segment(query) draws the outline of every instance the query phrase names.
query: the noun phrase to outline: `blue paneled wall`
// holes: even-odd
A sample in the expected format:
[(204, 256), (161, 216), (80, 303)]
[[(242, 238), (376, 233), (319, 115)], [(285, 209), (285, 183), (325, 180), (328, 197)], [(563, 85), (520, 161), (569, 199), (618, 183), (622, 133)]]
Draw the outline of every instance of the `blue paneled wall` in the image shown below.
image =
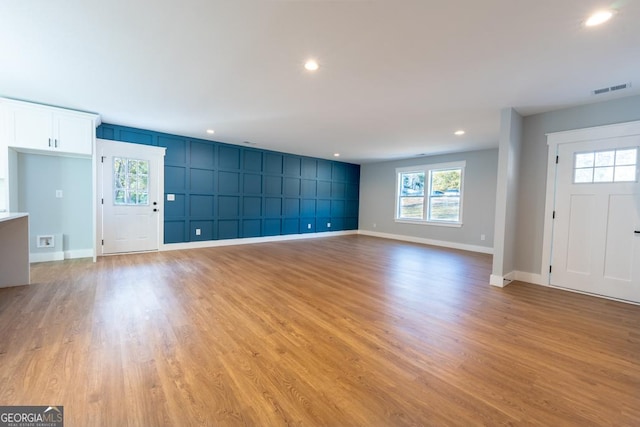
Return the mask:
[[(330, 231), (353, 230), (358, 228), (359, 185), (360, 171), (359, 165), (256, 149), (108, 124), (103, 124), (97, 128), (97, 138), (166, 147), (165, 168), (164, 243), (241, 238)], [(175, 194), (175, 201), (166, 201), (166, 194)], [(202, 234), (196, 235), (196, 229), (200, 229)]]

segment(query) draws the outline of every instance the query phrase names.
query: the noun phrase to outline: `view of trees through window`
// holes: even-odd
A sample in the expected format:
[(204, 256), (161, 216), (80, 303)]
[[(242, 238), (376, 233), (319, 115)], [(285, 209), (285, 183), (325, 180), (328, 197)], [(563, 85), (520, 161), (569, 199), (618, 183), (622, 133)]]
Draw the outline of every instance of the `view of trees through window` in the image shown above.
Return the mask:
[(460, 207), (461, 169), (452, 169), (450, 170), (437, 170), (431, 171), (431, 193), (429, 199), (429, 220), (444, 221), (459, 221), (460, 215)]
[(460, 211), (462, 168), (453, 168), (449, 169), (436, 169), (420, 171), (400, 172), (398, 177), (400, 186), (397, 219), (406, 219), (451, 222), (459, 222), (461, 217)]
[(149, 190), (148, 185), (149, 162), (145, 160), (130, 159), (117, 157), (114, 157), (113, 164), (114, 192), (114, 205), (149, 205), (148, 194)]
[(400, 209), (399, 216), (401, 218), (412, 219), (424, 219), (424, 198), (425, 176), (425, 172), (413, 172), (409, 173), (401, 173), (401, 185), (399, 209)]

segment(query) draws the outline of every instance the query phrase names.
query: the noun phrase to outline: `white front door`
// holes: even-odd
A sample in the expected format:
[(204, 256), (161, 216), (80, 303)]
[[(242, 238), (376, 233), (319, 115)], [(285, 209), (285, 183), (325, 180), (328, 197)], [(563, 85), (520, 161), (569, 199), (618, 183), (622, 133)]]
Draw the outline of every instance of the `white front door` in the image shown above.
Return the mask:
[(98, 158), (98, 175), (100, 193), (101, 221), (101, 235), (99, 239), (102, 250), (98, 252), (104, 255), (130, 252), (153, 251), (158, 250), (161, 237), (163, 188), (164, 148), (102, 140), (98, 140), (97, 146)]
[(553, 235), (551, 281), (552, 285), (629, 301), (640, 302), (640, 185), (638, 181), (638, 160), (640, 136), (632, 136), (561, 144), (558, 148), (558, 158)]

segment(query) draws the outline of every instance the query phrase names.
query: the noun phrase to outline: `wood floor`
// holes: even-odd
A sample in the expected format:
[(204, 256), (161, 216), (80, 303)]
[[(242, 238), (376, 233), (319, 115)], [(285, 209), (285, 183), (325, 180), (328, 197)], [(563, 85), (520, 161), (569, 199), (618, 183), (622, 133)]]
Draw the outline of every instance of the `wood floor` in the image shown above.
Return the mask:
[(353, 235), (309, 240), (100, 258), (97, 263), (77, 260), (32, 265), (32, 286), (0, 289), (0, 405), (64, 405), (66, 426), (315, 425), (343, 426), (444, 425), (541, 425), (545, 426), (640, 425), (640, 307), (521, 283), (501, 289), (488, 286), (491, 256)]

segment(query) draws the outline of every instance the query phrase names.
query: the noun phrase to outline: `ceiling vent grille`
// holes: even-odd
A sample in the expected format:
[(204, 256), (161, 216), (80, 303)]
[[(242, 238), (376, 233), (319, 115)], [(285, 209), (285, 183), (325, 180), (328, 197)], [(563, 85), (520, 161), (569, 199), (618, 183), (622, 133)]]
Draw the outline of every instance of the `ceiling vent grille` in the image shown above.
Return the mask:
[(625, 83), (612, 86), (598, 89), (592, 91), (593, 95), (598, 95), (616, 91), (627, 89), (631, 87), (631, 83), (629, 82), (630, 83)]

